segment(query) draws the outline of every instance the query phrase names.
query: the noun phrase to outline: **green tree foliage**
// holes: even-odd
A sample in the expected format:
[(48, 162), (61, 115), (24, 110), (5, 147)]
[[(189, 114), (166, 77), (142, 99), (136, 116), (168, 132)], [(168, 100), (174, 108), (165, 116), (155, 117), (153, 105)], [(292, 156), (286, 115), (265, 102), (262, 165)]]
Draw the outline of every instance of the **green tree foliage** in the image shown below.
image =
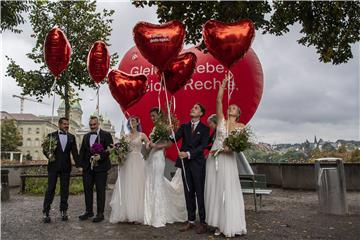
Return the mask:
[(1, 125), (1, 151), (17, 151), (17, 148), (22, 145), (22, 136), (20, 132), (18, 131), (15, 120), (2, 120)]
[[(10, 62), (7, 69), (7, 75), (14, 78), (23, 91), (22, 94), (35, 96), (40, 102), (45, 95), (49, 94), (54, 78), (48, 69), (44, 61), (43, 54), (43, 46), (46, 35), (54, 26), (58, 26), (63, 30), (69, 41), (72, 47), (72, 54), (68, 68), (63, 72), (57, 81), (57, 85), (55, 91), (65, 102), (65, 115), (69, 118), (70, 107), (71, 101), (76, 101), (76, 89), (81, 90), (86, 86), (95, 88), (96, 86), (89, 76), (87, 70), (87, 55), (91, 46), (95, 41), (100, 40), (108, 43), (112, 30), (111, 26), (113, 11), (104, 9), (100, 12), (96, 11), (96, 1), (65, 1), (49, 2), (39, 1), (31, 3), (30, 20), (34, 33), (30, 36), (36, 39), (36, 43), (31, 53), (27, 53), (27, 57), (39, 65), (39, 70), (34, 70), (26, 71), (13, 60), (9, 58)], [(113, 54), (111, 60), (111, 65), (114, 66), (118, 58), (118, 54)]]
[(16, 28), (17, 26), (24, 23), (25, 21), (22, 15), (23, 12), (27, 12), (29, 9), (29, 7), (26, 1), (22, 1), (2, 0), (1, 3), (1, 31), (8, 30), (9, 30), (16, 33), (20, 33), (22, 32), (20, 29)]
[[(157, 15), (161, 23), (176, 19), (182, 21), (187, 28), (186, 43), (198, 44), (202, 38), (202, 27), (205, 22), (210, 19), (216, 19), (225, 22), (234, 22), (245, 18), (249, 18), (255, 23), (256, 29), (262, 29), (264, 33), (268, 33), (278, 35), (282, 35), (289, 32), (289, 26), (296, 24), (300, 25), (302, 37), (298, 39), (298, 43), (307, 46), (314, 46), (319, 56), (319, 60), (326, 63), (329, 62), (336, 64), (346, 63), (353, 55), (351, 51), (351, 44), (360, 41), (360, 1), (346, 1), (342, 2), (334, 1), (273, 1), (272, 5), (267, 1), (155, 1), (132, 1), (136, 7), (157, 6)], [(201, 45), (204, 49), (203, 41)]]

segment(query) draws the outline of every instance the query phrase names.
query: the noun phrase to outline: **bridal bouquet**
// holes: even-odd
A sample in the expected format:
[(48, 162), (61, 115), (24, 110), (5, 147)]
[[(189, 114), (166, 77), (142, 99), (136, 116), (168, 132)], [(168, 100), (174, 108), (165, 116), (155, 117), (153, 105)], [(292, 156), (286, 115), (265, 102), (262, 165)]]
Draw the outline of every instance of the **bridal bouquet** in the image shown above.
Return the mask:
[(215, 150), (214, 157), (216, 157), (221, 152), (222, 152), (227, 148), (231, 151), (239, 153), (251, 147), (252, 143), (251, 139), (253, 135), (251, 128), (247, 126), (247, 127), (240, 129), (233, 130), (229, 135), (229, 136), (225, 138), (223, 145), (224, 146), (216, 151)]
[(91, 167), (92, 170), (94, 168), (92, 167), (98, 166), (98, 162), (100, 159), (100, 155), (104, 150), (103, 145), (99, 143), (95, 143), (91, 146), (90, 151), (90, 152), (92, 155), (90, 159)]
[(52, 136), (46, 136), (43, 141), (42, 146), (43, 151), (48, 158), (49, 160), (49, 162), (51, 162), (55, 161), (55, 151), (57, 147), (57, 143), (58, 143), (56, 138)]
[(130, 147), (128, 139), (124, 136), (122, 136), (119, 142), (114, 144), (113, 147), (108, 147), (109, 157), (111, 161), (111, 162), (115, 162), (118, 163), (119, 166), (123, 165), (126, 159), (127, 154), (130, 152)]
[(252, 130), (248, 127), (246, 127), (241, 129), (237, 129), (231, 132), (229, 136), (224, 140), (224, 146), (228, 147), (231, 151), (237, 152), (241, 152), (251, 147), (252, 143), (251, 142)]
[(172, 128), (173, 126), (173, 130), (176, 131), (179, 125), (179, 122), (175, 115), (170, 113), (171, 123), (171, 125), (169, 121), (169, 114), (167, 113), (165, 114), (161, 114), (155, 122), (154, 124), (154, 128), (150, 135), (150, 140), (154, 143), (161, 141), (167, 141), (172, 133)]

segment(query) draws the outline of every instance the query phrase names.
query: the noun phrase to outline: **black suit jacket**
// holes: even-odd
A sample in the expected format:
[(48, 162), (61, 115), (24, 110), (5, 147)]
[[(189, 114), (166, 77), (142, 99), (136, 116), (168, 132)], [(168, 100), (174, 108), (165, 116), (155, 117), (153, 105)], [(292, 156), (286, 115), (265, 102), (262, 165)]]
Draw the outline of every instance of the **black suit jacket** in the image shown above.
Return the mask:
[[(107, 171), (111, 168), (111, 163), (109, 159), (109, 153), (107, 152), (106, 151), (111, 144), (113, 144), (113, 140), (111, 134), (108, 132), (101, 129), (100, 129), (98, 138), (94, 141), (97, 142), (100, 135), (100, 142), (103, 146), (105, 151), (104, 152), (100, 154), (100, 159), (98, 162), (98, 166), (96, 166), (92, 169), (96, 172), (100, 172)], [(80, 165), (83, 169), (85, 171), (89, 171), (91, 170), (91, 166), (90, 159), (91, 158), (90, 145), (89, 141), (90, 139), (90, 132), (84, 135), (80, 150)]]
[[(51, 136), (57, 140), (57, 147), (55, 150), (55, 161), (49, 162), (47, 168), (49, 172), (55, 172), (60, 171), (67, 172), (71, 172), (72, 163), (71, 162), (70, 153), (71, 153), (77, 167), (79, 164), (79, 158), (77, 146), (75, 136), (69, 133), (67, 133), (67, 137), (68, 137), (66, 146), (64, 152), (62, 149), (58, 133), (58, 131), (54, 131), (56, 132), (49, 133), (47, 137)], [(48, 158), (50, 157), (45, 153), (47, 152), (43, 151), (44, 155)]]
[[(183, 123), (175, 135), (176, 141), (182, 138), (182, 145), (180, 151), (186, 152), (190, 152), (190, 159), (185, 159), (184, 162), (185, 165), (196, 165), (205, 166), (206, 163), (204, 154), (204, 150), (208, 146), (209, 140), (209, 127), (200, 122), (197, 126), (193, 134), (192, 135), (191, 128), (191, 122), (185, 124)], [(180, 157), (179, 159), (178, 157), (175, 166), (180, 167), (182, 166)]]

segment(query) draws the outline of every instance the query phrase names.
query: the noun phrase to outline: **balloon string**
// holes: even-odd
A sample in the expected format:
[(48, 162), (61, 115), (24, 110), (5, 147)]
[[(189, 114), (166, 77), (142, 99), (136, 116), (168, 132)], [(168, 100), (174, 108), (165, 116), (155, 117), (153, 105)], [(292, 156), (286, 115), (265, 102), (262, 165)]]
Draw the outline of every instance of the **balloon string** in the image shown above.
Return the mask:
[(97, 96), (97, 100), (96, 109), (98, 117), (100, 116), (99, 103), (99, 94), (100, 86), (98, 83), (97, 87), (96, 96)]
[[(225, 77), (230, 79), (228, 80), (227, 93), (227, 109), (229, 109), (231, 97), (233, 93), (235, 87), (234, 76), (230, 69), (228, 69), (225, 74)], [(229, 125), (227, 122), (227, 137), (229, 134)]]
[(173, 111), (175, 114), (176, 108), (176, 100), (175, 96), (172, 96), (171, 99), (171, 103), (173, 103)]
[[(55, 101), (55, 96), (56, 98), (55, 94), (56, 82), (57, 84), (58, 77), (55, 76), (54, 79), (54, 81), (51, 87), (50, 91), (50, 95), (53, 94), (52, 111), (51, 120), (51, 124), (55, 124), (53, 123), (54, 121), (54, 117)], [(50, 141), (49, 146), (49, 153), (51, 153), (52, 141)]]
[[(158, 107), (160, 113), (161, 107), (161, 87), (160, 88), (158, 91)], [(161, 86), (162, 79), (162, 78), (161, 76), (160, 85)]]
[[(161, 83), (163, 84), (165, 93), (167, 107), (168, 115), (169, 125), (170, 123), (172, 137), (174, 140), (175, 145), (178, 152), (179, 154), (180, 152), (180, 150), (177, 144), (177, 143), (174, 131), (172, 124), (171, 117), (171, 113), (170, 108), (167, 91), (166, 83), (164, 73), (162, 73), (161, 78)], [(183, 158), (181, 158), (182, 168), (184, 175), (185, 182), (188, 192), (190, 191), (189, 188), (187, 179), (185, 169), (184, 162)]]

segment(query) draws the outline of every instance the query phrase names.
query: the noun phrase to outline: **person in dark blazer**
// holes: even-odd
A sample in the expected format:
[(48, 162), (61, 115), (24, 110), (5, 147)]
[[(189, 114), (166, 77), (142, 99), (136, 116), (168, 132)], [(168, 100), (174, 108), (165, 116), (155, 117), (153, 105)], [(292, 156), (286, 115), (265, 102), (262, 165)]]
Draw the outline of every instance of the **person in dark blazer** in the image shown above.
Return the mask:
[[(205, 109), (201, 104), (196, 103), (191, 110), (190, 115), (192, 119), (190, 122), (181, 125), (175, 135), (176, 141), (182, 139), (182, 145), (180, 149), (179, 157), (177, 158), (175, 166), (182, 169), (182, 173), (185, 196), (188, 218), (188, 223), (179, 231), (187, 231), (195, 227), (196, 210), (196, 206), (198, 206), (198, 210), (200, 221), (200, 223), (195, 231), (199, 234), (206, 233), (207, 227), (205, 220), (204, 191), (206, 158), (205, 160), (204, 151), (208, 145), (209, 141), (209, 128), (200, 121), (200, 119), (205, 113)], [(185, 174), (182, 167), (182, 163), (181, 159), (183, 159)]]
[[(97, 214), (95, 218), (93, 218), (93, 222), (101, 222), (104, 218), (104, 214), (106, 191), (107, 174), (111, 167), (111, 163), (109, 157), (109, 153), (105, 151), (109, 146), (113, 144), (113, 140), (110, 133), (101, 129), (100, 128), (99, 119), (95, 116), (91, 116), (89, 122), (90, 132), (84, 135), (80, 150), (80, 158), (79, 156), (80, 165), (83, 169), (83, 182), (85, 197), (85, 201), (86, 209), (85, 213), (78, 217), (81, 220), (85, 220), (94, 216), (93, 209), (93, 189), (95, 184), (96, 189), (97, 209)], [(91, 160), (92, 155), (91, 150), (91, 146), (95, 143), (100, 143), (103, 147), (104, 151), (99, 154), (99, 160), (92, 167)]]
[[(69, 128), (69, 121), (66, 117), (59, 118), (58, 125), (59, 129), (47, 135), (57, 140), (57, 146), (54, 153), (54, 160), (49, 162), (47, 167), (48, 175), (48, 184), (47, 189), (45, 195), (43, 206), (43, 223), (50, 223), (51, 219), (49, 214), (54, 197), (57, 181), (58, 175), (60, 178), (60, 209), (62, 221), (68, 221), (67, 209), (68, 211), (68, 204), (69, 188), (70, 176), (72, 165), (70, 155), (71, 154), (74, 160), (77, 167), (79, 166), (78, 151), (75, 136), (68, 132)], [(48, 149), (43, 149), (44, 154), (49, 160), (50, 158)]]

